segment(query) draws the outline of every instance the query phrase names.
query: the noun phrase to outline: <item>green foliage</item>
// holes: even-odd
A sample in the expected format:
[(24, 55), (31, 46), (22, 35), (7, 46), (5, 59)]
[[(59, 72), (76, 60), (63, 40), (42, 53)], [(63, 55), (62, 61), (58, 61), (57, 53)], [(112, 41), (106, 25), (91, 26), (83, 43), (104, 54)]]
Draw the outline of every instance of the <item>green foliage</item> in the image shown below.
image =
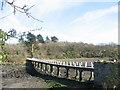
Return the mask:
[(0, 62), (1, 64), (3, 59), (4, 61), (7, 60), (8, 56), (7, 57), (7, 53), (5, 49), (5, 40), (6, 42), (9, 38), (17, 36), (16, 35), (16, 30), (15, 29), (11, 29), (9, 32), (5, 32), (1, 30), (3, 29), (0, 29), (0, 50), (1, 48), (0, 55)]
[[(14, 44), (13, 49), (8, 45), (5, 50), (5, 42), (7, 39), (16, 35), (16, 31), (13, 29), (8, 33), (6, 33), (1, 30), (0, 31), (0, 43), (2, 52), (0, 52), (0, 59), (7, 58), (7, 54), (12, 55), (13, 57), (17, 56), (21, 56), (26, 58), (26, 57), (30, 56), (33, 57), (33, 56), (37, 58), (56, 58), (60, 59), (73, 58), (102, 58), (107, 57), (111, 60), (119, 60), (118, 57), (120, 58), (120, 54), (119, 56), (120, 51), (117, 45), (96, 45), (84, 43), (77, 43), (61, 42), (57, 42), (58, 40), (56, 36), (51, 37), (51, 41), (47, 35), (45, 42), (44, 40), (42, 36), (42, 35), (39, 34), (36, 36), (33, 34), (29, 32), (30, 33), (26, 34), (25, 33), (19, 37), (19, 41), (20, 43), (19, 45), (15, 45)], [(23, 50), (19, 49), (17, 48), (23, 48)], [(53, 43), (56, 42), (58, 43)]]
[(16, 31), (15, 29), (11, 29), (8, 33), (8, 37), (15, 37), (17, 32)]
[(54, 37), (51, 37), (51, 41), (54, 42), (58, 42), (58, 38), (56, 36), (52, 36)]
[(120, 45), (118, 45), (118, 58), (120, 61)]
[(36, 36), (33, 34), (29, 32), (26, 36), (27, 41), (26, 39), (25, 44), (27, 46), (27, 50), (29, 54), (30, 52), (30, 57), (33, 57), (34, 48), (36, 43)]
[(8, 38), (8, 34), (1, 30), (3, 29), (0, 29), (0, 30), (0, 44), (2, 52), (0, 52), (0, 61), (1, 63), (3, 59), (4, 61), (7, 57), (6, 53), (4, 49), (5, 45), (5, 42)]
[(42, 35), (39, 34), (39, 36), (38, 34), (36, 38), (39, 43), (44, 43), (44, 39), (43, 39)]
[(50, 42), (50, 40), (48, 36), (46, 36), (46, 42), (45, 40), (46, 43)]
[(22, 43), (26, 42), (25, 41), (23, 37), (25, 36), (21, 35), (19, 38), (18, 42), (22, 44)]
[(33, 34), (29, 32), (26, 36), (26, 40), (27, 39), (25, 43), (27, 46), (31, 45), (35, 43), (36, 43), (36, 36)]

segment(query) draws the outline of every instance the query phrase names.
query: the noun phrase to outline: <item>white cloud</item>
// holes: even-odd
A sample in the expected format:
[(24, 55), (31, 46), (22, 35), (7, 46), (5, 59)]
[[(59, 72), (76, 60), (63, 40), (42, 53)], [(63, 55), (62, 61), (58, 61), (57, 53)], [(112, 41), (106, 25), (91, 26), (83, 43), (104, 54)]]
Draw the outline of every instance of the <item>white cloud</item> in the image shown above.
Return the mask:
[[(119, 0), (74, 0), (74, 2), (119, 2)], [(65, 2), (73, 2), (73, 0), (65, 0)]]
[(10, 17), (6, 19), (2, 22), (0, 22), (1, 26), (2, 29), (6, 31), (10, 31), (9, 30), (14, 28), (15, 29), (19, 32), (24, 32), (22, 31), (30, 30), (30, 28), (28, 27), (23, 26), (19, 21), (14, 15), (10, 15), (12, 16), (8, 16)]
[(37, 0), (15, 0), (14, 4), (21, 7), (25, 5), (33, 5), (37, 3), (39, 1)]
[[(68, 34), (64, 33), (60, 33), (56, 31), (46, 31), (42, 30), (38, 32), (34, 32), (37, 34), (41, 33), (44, 37), (49, 36), (53, 36), (53, 35), (57, 36), (60, 40), (61, 41), (79, 41), (77, 42), (81, 41), (91, 43), (101, 43), (105, 42), (105, 43), (110, 41), (117, 42), (117, 29), (118, 31), (117, 25), (118, 27), (117, 22), (112, 22), (110, 18), (108, 19), (105, 18), (108, 16), (110, 15), (108, 14), (116, 13), (118, 8), (118, 6), (114, 6), (109, 8), (99, 10), (95, 10), (95, 11), (88, 12), (81, 17), (79, 17), (72, 21), (68, 29), (70, 29), (70, 33), (69, 31)], [(71, 3), (64, 3), (68, 1), (58, 0), (23, 0), (15, 0), (18, 1), (16, 4), (23, 6), (26, 2), (29, 6), (30, 5), (36, 4), (34, 5), (36, 6), (31, 9), (32, 13), (35, 17), (39, 17), (40, 18), (43, 16), (49, 16), (50, 13), (54, 11), (70, 8), (76, 5), (78, 5), (78, 3), (73, 4)], [(17, 29), (17, 31), (21, 32), (32, 29), (29, 27), (24, 26), (21, 22), (20, 24), (19, 18), (16, 17), (18, 16), (13, 15), (8, 17), (7, 17), (6, 21), (2, 22), (0, 22), (1, 27), (5, 30), (9, 30), (9, 29), (13, 28)], [(21, 3), (18, 3), (19, 1)], [(16, 42), (14, 39), (13, 42), (15, 41)], [(59, 31), (59, 26), (58, 29)], [(10, 40), (9, 42), (11, 42)], [(103, 20), (105, 21), (102, 21)], [(33, 26), (33, 23), (32, 24)], [(105, 24), (107, 25), (104, 25)]]
[(85, 22), (89, 22), (96, 19), (100, 18), (108, 14), (118, 12), (118, 6), (114, 6), (106, 9), (103, 9), (92, 11), (85, 13), (81, 18), (81, 16), (72, 21), (70, 24), (75, 24), (73, 23), (82, 22), (80, 21)]
[(45, 17), (47, 15), (51, 14), (50, 13), (58, 10), (67, 9), (75, 6), (78, 5), (82, 4), (84, 2), (79, 2), (79, 3), (72, 1), (74, 2), (67, 2), (64, 0), (37, 0), (37, 3), (36, 1), (35, 5), (31, 11), (34, 13), (31, 13), (35, 16), (40, 17), (38, 18)]
[[(113, 42), (118, 43), (118, 24), (117, 19), (118, 21), (117, 16), (116, 18), (117, 14), (117, 8), (118, 10), (117, 6), (115, 6), (108, 8), (99, 10), (91, 11), (93, 12), (88, 12), (83, 15), (83, 17), (78, 17), (78, 18), (74, 20), (70, 23), (69, 24), (72, 28), (70, 33), (72, 38), (71, 40), (74, 41), (81, 41), (89, 43), (95, 43), (93, 44), (102, 43)], [(113, 16), (113, 14), (116, 15), (116, 16)]]

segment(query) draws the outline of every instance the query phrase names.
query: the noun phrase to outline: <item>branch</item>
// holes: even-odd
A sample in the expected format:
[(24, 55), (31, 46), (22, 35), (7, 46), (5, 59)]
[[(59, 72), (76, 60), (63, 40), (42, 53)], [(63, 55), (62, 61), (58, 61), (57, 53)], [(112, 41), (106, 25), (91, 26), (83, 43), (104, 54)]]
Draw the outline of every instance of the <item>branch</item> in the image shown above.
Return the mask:
[(26, 17), (27, 15), (29, 19), (29, 17), (40, 22), (44, 22), (40, 20), (31, 15), (31, 13), (29, 11), (31, 8), (35, 6), (36, 5), (31, 5), (33, 6), (29, 7), (26, 5), (22, 6), (24, 7), (17, 6), (13, 3), (16, 2), (14, 0), (11, 2), (10, 2), (7, 0), (3, 0), (2, 3), (1, 11), (3, 8), (3, 1), (4, 1), (12, 7), (14, 8), (13, 14), (14, 13), (15, 15), (16, 11), (26, 14)]
[(31, 32), (32, 31), (41, 30), (42, 28), (41, 26), (41, 28), (29, 30), (18, 34), (15, 34), (17, 35), (13, 38), (19, 39), (20, 36), (25, 35), (25, 33)]

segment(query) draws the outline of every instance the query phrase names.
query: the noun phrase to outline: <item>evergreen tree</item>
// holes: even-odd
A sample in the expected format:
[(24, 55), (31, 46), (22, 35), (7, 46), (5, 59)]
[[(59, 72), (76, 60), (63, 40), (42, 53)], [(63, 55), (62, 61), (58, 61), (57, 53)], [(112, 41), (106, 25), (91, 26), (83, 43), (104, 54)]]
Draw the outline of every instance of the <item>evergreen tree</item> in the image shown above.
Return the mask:
[(52, 36), (54, 37), (51, 37), (51, 41), (54, 42), (58, 42), (58, 38), (56, 36)]
[(50, 40), (48, 36), (46, 36), (46, 41), (47, 43), (51, 41)]
[(33, 34), (29, 32), (27, 35), (26, 40), (27, 38), (26, 44), (30, 45), (36, 42), (36, 36)]
[(17, 41), (22, 44), (23, 43), (25, 42), (23, 36), (20, 36), (19, 40)]
[(36, 36), (33, 34), (29, 32), (26, 37), (27, 41), (26, 39), (25, 44), (28, 48), (27, 50), (30, 54), (32, 58), (33, 57), (34, 47), (34, 46), (36, 43)]
[(44, 40), (41, 34), (39, 34), (39, 36), (38, 34), (36, 38), (39, 43), (44, 43)]

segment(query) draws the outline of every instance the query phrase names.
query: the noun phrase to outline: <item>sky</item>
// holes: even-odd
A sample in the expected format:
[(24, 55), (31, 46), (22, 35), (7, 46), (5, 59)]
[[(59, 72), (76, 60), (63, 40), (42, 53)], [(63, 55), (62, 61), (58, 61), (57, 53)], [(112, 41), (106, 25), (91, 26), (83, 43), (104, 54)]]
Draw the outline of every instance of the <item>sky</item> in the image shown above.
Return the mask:
[[(22, 7), (22, 6), (26, 5), (30, 6), (34, 5), (34, 7), (30, 9), (30, 13), (36, 18), (43, 21), (44, 22), (39, 22), (31, 18), (29, 18), (24, 14), (18, 12), (17, 11), (15, 15), (12, 13), (14, 9), (7, 4), (4, 4), (3, 10), (0, 10), (0, 27), (2, 30), (7, 31), (13, 28), (19, 33), (30, 30), (40, 28), (42, 27), (42, 29), (37, 31), (31, 32), (36, 35), (41, 34), (44, 38), (49, 35), (49, 37), (54, 36), (58, 37), (59, 41), (77, 42), (81, 42), (94, 44), (103, 43), (107, 43), (111, 42), (118, 43), (118, 1), (120, 0), (23, 0), (15, 0), (15, 4)], [(11, 38), (11, 39), (6, 42), (10, 43), (17, 43), (18, 40), (16, 39)], [(5, 18), (1, 19), (1, 18), (5, 16), (8, 16)], [(13, 0), (8, 0), (11, 1)]]

